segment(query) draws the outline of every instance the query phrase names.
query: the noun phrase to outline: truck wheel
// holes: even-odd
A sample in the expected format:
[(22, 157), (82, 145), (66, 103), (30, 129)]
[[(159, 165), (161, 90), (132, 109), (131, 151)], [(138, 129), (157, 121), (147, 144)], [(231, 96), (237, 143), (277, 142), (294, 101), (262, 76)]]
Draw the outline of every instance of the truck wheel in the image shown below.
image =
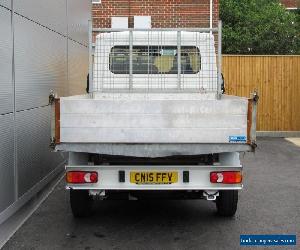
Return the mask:
[(216, 203), (217, 211), (219, 215), (227, 217), (231, 217), (235, 215), (237, 209), (238, 197), (238, 191), (236, 190), (225, 190), (219, 192), (219, 196), (217, 198)]
[(93, 200), (91, 196), (89, 195), (89, 191), (87, 190), (72, 190), (71, 188), (70, 193), (70, 203), (72, 212), (74, 217), (78, 218), (79, 217), (86, 217), (90, 215), (92, 210)]

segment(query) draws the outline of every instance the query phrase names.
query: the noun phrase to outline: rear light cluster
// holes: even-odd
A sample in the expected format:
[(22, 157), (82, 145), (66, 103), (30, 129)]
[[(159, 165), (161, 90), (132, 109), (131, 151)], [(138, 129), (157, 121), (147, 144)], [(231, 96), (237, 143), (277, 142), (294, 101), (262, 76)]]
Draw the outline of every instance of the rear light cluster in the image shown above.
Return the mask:
[(77, 184), (86, 183), (97, 183), (98, 181), (98, 173), (96, 172), (78, 171), (70, 171), (66, 173), (66, 179), (67, 183)]
[(237, 184), (242, 182), (242, 173), (239, 171), (222, 171), (218, 172), (211, 172), (210, 175), (210, 182), (213, 183), (233, 184)]

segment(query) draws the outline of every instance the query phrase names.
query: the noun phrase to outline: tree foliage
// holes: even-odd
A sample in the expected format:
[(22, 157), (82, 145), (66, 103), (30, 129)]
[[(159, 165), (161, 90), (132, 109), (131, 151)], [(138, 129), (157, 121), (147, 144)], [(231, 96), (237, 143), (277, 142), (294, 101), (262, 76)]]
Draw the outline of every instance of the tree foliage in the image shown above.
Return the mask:
[(223, 22), (223, 53), (232, 54), (300, 54), (300, 22), (299, 13), (295, 13), (288, 11), (276, 0), (220, 0), (220, 17)]

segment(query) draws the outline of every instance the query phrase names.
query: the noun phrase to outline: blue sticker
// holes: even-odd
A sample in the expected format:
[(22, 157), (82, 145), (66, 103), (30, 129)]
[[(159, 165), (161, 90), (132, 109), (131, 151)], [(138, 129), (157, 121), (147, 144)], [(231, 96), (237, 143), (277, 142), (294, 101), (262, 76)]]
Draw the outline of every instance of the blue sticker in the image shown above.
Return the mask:
[(247, 141), (246, 136), (229, 136), (229, 142), (232, 143), (245, 143)]

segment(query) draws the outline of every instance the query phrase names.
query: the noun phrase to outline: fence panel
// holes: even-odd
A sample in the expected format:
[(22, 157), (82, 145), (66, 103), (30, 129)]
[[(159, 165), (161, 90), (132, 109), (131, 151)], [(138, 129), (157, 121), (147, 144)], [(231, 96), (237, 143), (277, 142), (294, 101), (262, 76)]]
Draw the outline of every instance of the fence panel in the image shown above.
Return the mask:
[(229, 55), (223, 55), (223, 71), (226, 87), (226, 93), (234, 95), (249, 97), (252, 91), (257, 89), (259, 93), (260, 97), (258, 108), (258, 116), (257, 131), (300, 131), (300, 56), (251, 56)]

